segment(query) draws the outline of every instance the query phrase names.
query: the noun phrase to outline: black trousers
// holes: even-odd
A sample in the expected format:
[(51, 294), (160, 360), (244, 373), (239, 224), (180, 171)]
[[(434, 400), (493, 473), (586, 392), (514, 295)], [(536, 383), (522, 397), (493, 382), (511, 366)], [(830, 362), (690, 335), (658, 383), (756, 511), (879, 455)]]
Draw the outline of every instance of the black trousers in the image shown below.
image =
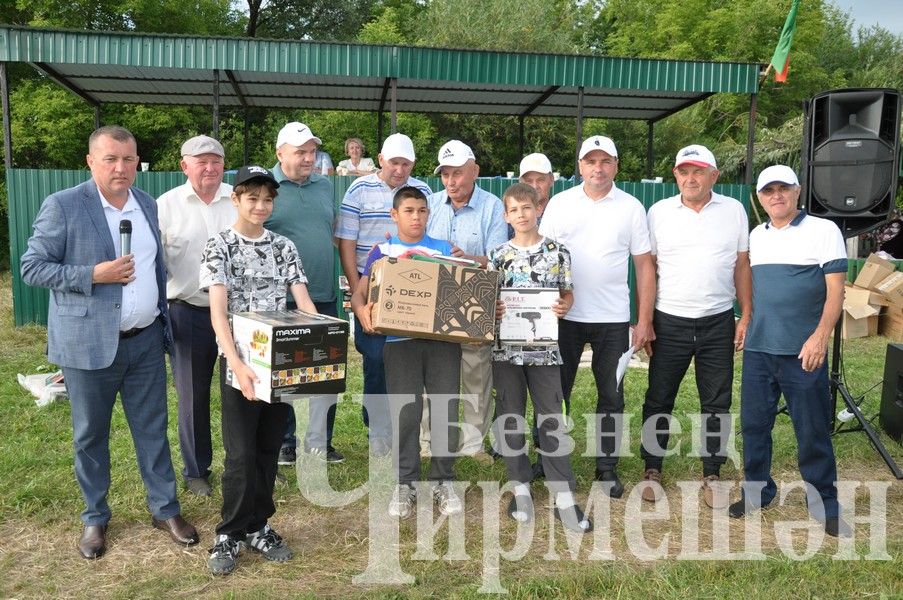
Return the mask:
[(288, 416), (292, 411), (292, 405), (285, 403), (270, 403), (246, 400), (239, 390), (226, 383), (225, 377), (226, 363), (224, 358), (220, 363), (220, 382), (222, 409), (222, 433), (225, 456), (222, 484), (223, 505), (221, 511), (222, 521), (216, 526), (216, 535), (225, 534), (233, 538), (243, 540), (246, 534), (259, 530), (275, 512), (273, 495), (279, 451)]
[(620, 438), (619, 428), (624, 408), (623, 386), (616, 383), (616, 369), (619, 358), (627, 349), (629, 342), (629, 323), (585, 323), (561, 319), (559, 323), (559, 348), (563, 362), (560, 369), (562, 386), (567, 412), (570, 413), (570, 398), (584, 346), (589, 343), (593, 352), (591, 367), (595, 381), (597, 393), (596, 413), (597, 419), (596, 468), (601, 471), (614, 469), (618, 461), (616, 438)]
[(646, 468), (662, 469), (663, 457), (655, 450), (667, 448), (668, 439), (666, 415), (671, 415), (678, 390), (692, 359), (695, 364), (695, 377), (704, 425), (705, 441), (701, 444), (704, 475), (718, 474), (721, 466), (726, 460), (726, 446), (731, 427), (729, 418), (732, 394), (735, 322), (732, 309), (716, 315), (696, 319), (674, 316), (655, 310), (653, 324), (656, 333), (648, 376), (648, 386), (643, 407), (643, 422), (654, 419), (655, 429), (665, 429), (664, 433), (656, 433), (657, 449), (651, 440), (643, 439), (641, 452)]

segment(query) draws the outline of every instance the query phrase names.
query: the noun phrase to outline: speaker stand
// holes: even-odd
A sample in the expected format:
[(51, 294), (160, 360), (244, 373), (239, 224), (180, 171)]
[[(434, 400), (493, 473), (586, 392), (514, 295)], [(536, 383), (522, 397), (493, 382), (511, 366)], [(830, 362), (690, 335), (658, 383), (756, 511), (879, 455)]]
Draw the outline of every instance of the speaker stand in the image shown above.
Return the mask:
[[(834, 408), (833, 413), (834, 435), (860, 431), (864, 431), (875, 449), (880, 455), (892, 473), (898, 480), (903, 478), (903, 472), (890, 455), (869, 421), (862, 413), (857, 404), (842, 381), (840, 372), (841, 356), (842, 314), (835, 327), (830, 375), (830, 383)], [(837, 398), (839, 394), (842, 398), (848, 411), (854, 415), (859, 424), (846, 428), (844, 423), (837, 424)]]

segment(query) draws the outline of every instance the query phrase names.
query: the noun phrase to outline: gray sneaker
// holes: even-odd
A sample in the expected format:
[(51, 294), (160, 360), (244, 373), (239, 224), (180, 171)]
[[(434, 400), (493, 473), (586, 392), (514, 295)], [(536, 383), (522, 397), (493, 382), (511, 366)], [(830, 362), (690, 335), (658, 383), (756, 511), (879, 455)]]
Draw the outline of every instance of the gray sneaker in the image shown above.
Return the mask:
[(267, 524), (260, 530), (251, 534), (247, 534), (246, 545), (253, 550), (262, 554), (268, 560), (279, 562), (283, 562), (287, 561), (293, 557), (293, 551), (286, 545), (281, 537)]
[(448, 481), (444, 481), (434, 485), (432, 490), (434, 499), (438, 504), (440, 513), (444, 515), (450, 515), (459, 513), (463, 511), (463, 504), (452, 486), (452, 482)]
[(416, 498), (416, 494), (413, 488), (406, 484), (398, 484), (395, 489), (388, 508), (388, 512), (389, 516), (399, 518), (406, 518), (411, 514)]
[(224, 534), (216, 535), (214, 546), (211, 548), (207, 563), (208, 568), (212, 575), (225, 575), (230, 573), (234, 570), (236, 563), (236, 559), (240, 551), (242, 543)]

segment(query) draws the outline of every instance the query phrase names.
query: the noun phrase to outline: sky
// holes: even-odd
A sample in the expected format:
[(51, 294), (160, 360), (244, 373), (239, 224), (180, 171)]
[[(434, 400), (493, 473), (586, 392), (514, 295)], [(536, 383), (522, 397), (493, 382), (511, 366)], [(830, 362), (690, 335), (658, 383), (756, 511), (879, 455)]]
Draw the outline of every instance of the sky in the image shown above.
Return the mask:
[(833, 0), (835, 5), (845, 12), (849, 10), (855, 22), (853, 29), (854, 33), (858, 26), (870, 27), (876, 24), (896, 34), (903, 34), (903, 1), (899, 0)]

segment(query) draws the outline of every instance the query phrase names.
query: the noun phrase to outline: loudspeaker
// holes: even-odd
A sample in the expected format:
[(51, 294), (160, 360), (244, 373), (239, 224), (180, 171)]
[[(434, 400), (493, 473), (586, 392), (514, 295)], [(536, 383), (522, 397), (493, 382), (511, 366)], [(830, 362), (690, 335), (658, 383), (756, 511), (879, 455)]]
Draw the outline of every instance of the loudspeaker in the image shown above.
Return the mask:
[(883, 390), (879, 416), (880, 425), (888, 435), (897, 442), (903, 444), (903, 344), (888, 344), (886, 355)]
[(898, 182), (901, 104), (899, 91), (889, 89), (846, 89), (824, 92), (815, 96), (808, 105), (804, 134), (802, 179), (804, 206), (809, 214), (830, 219), (837, 223), (846, 239), (874, 228), (887, 220), (893, 208)]

